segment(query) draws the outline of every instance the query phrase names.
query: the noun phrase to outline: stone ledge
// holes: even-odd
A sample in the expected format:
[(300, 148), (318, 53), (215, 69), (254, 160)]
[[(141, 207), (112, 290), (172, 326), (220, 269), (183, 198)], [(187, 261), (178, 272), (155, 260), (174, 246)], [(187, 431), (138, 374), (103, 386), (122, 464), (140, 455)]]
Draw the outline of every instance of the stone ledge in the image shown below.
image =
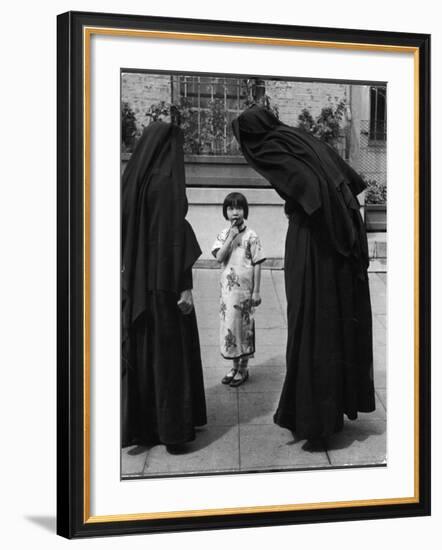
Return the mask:
[[(271, 188), (252, 189), (248, 188), (234, 188), (219, 187), (217, 188), (187, 188), (186, 193), (189, 205), (222, 205), (226, 195), (234, 191), (243, 193), (247, 198), (249, 205), (272, 206), (278, 206), (282, 208), (284, 204), (284, 200)], [(284, 215), (282, 211), (280, 215)]]
[[(387, 272), (387, 262), (386, 258), (371, 258), (369, 267), (367, 272)], [(268, 258), (262, 265), (262, 270), (283, 270), (284, 266), (284, 262), (283, 258)], [(214, 259), (200, 259), (192, 266), (196, 269), (220, 269), (220, 264)]]
[(384, 232), (369, 232), (367, 235), (368, 240), (369, 256), (370, 258), (385, 259), (387, 258), (387, 234)]

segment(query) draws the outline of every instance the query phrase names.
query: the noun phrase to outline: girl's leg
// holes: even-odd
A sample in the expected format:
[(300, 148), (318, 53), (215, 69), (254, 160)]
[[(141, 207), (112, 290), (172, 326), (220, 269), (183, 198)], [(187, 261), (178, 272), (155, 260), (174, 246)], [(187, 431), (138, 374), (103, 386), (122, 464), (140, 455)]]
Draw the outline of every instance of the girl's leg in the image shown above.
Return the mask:
[(234, 377), (230, 384), (231, 387), (236, 387), (246, 382), (249, 376), (248, 369), (248, 357), (244, 357), (240, 359), (237, 372)]
[(239, 366), (239, 372), (243, 374), (247, 371), (248, 365), (248, 357), (244, 357), (240, 359)]
[(229, 370), (221, 381), (224, 384), (230, 384), (230, 383), (233, 379), (238, 371), (240, 362), (240, 360), (236, 358), (234, 359), (233, 360), (233, 365), (231, 369)]

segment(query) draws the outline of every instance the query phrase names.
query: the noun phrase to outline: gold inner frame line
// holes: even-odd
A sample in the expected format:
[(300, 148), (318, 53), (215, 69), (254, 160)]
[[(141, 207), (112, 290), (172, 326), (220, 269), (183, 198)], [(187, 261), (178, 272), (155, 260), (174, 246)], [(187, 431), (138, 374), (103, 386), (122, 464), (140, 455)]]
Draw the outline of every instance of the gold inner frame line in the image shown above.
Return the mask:
[[(419, 48), (392, 45), (288, 39), (213, 34), (123, 29), (85, 26), (83, 30), (83, 85), (84, 101), (83, 164), (84, 174), (83, 185), (84, 241), (83, 276), (84, 292), (83, 313), (84, 329), (83, 371), (84, 379), (83, 385), (84, 393), (83, 413), (84, 429), (84, 478), (83, 483), (84, 497), (83, 501), (84, 523), (95, 523), (158, 519), (185, 518), (221, 515), (310, 510), (336, 509), (360, 506), (371, 506), (419, 503), (419, 310), (419, 131)], [(414, 250), (414, 392), (414, 495), (409, 497), (312, 503), (191, 510), (99, 516), (91, 516), (90, 457), (90, 308), (90, 164), (90, 92), (91, 76), (90, 72), (91, 38), (92, 34), (114, 36), (238, 43), (311, 48), (327, 48), (379, 52), (402, 53), (412, 53), (414, 61)]]

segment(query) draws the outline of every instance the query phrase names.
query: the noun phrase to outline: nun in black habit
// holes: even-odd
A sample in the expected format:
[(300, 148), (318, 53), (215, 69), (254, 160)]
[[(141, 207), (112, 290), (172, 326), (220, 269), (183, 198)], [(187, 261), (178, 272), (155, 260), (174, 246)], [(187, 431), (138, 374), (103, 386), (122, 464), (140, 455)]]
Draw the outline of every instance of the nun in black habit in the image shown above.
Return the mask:
[(206, 410), (198, 330), (192, 299), (192, 266), (200, 255), (201, 251), (191, 226), (185, 219), (188, 206), (185, 190), (183, 143), (183, 132), (178, 126), (158, 120), (146, 128), (124, 172), (122, 182), (122, 447), (133, 444), (150, 445), (162, 443), (174, 448), (195, 438), (195, 427), (206, 424)]
[(288, 320), (288, 337), (286, 355), (286, 375), (278, 408), (274, 416), (275, 423), (291, 430), (301, 439), (320, 440), (342, 429), (344, 413), (349, 419), (357, 419), (357, 412), (372, 412), (375, 408), (373, 376), (372, 321), (368, 277), (368, 249), (365, 228), (360, 214), (357, 196), (365, 187), (364, 181), (332, 148), (304, 131), (284, 125), (267, 109), (254, 105), (233, 121), (233, 130), (248, 163), (268, 180), (285, 202), (285, 211), (289, 219), (284, 264)]

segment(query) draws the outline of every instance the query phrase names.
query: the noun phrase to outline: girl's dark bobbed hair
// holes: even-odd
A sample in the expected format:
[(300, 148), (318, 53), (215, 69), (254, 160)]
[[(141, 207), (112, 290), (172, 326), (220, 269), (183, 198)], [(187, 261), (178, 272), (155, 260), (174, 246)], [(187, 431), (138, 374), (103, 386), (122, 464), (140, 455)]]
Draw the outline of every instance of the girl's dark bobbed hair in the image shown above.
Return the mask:
[(227, 214), (227, 207), (239, 207), (243, 209), (244, 213), (244, 219), (247, 219), (249, 210), (248, 203), (246, 197), (242, 193), (236, 192), (232, 192), (227, 195), (224, 200), (223, 205), (223, 214), (225, 219), (228, 219)]

